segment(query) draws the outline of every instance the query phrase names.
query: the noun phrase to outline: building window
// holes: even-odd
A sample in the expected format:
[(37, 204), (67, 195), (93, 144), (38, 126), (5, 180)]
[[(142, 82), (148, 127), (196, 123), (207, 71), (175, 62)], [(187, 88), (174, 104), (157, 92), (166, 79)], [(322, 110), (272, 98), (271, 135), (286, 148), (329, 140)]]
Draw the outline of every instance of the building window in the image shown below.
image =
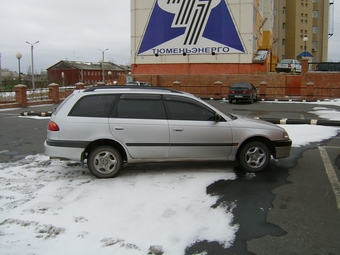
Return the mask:
[(285, 23), (282, 23), (282, 28), (284, 31), (285, 27)]
[(286, 10), (286, 7), (283, 7), (282, 10), (282, 14), (285, 14)]
[(282, 46), (285, 46), (285, 39), (282, 39)]
[(312, 32), (315, 34), (318, 33), (318, 27), (317, 26), (313, 26), (312, 28)]
[(317, 41), (313, 41), (312, 44), (312, 51), (316, 51), (318, 45)]
[(313, 10), (312, 16), (313, 18), (317, 18), (318, 16), (318, 12), (316, 9), (314, 12)]

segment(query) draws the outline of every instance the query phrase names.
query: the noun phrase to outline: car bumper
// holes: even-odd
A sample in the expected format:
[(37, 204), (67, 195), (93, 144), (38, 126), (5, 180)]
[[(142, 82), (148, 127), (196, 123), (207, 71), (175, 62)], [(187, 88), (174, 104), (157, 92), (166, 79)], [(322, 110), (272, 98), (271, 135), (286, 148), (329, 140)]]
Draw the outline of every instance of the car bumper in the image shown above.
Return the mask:
[(44, 144), (45, 154), (51, 158), (63, 159), (70, 160), (79, 161), (81, 160), (81, 156), (84, 150), (84, 148), (74, 147), (66, 147), (54, 146), (50, 145), (48, 140), (45, 140)]
[(279, 141), (273, 142), (273, 145), (275, 149), (275, 155), (273, 155), (276, 159), (288, 157), (290, 154), (290, 153), (292, 142), (291, 140), (285, 140), (283, 141)]
[(228, 99), (231, 100), (250, 100), (250, 95), (228, 95)]

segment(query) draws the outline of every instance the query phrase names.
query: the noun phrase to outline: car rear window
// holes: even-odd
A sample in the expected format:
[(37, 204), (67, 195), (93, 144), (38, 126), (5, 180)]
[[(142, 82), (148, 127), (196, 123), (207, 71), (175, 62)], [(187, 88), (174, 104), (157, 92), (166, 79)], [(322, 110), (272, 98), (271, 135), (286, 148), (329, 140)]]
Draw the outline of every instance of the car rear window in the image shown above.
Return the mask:
[(231, 87), (231, 89), (250, 89), (251, 87), (251, 85), (250, 84), (242, 83), (236, 83), (238, 84), (233, 84)]
[(110, 94), (108, 95), (95, 95), (85, 96), (81, 98), (80, 99), (71, 110), (69, 114), (69, 116), (85, 117), (109, 117), (109, 115), (113, 105), (117, 99), (119, 95), (114, 94)]

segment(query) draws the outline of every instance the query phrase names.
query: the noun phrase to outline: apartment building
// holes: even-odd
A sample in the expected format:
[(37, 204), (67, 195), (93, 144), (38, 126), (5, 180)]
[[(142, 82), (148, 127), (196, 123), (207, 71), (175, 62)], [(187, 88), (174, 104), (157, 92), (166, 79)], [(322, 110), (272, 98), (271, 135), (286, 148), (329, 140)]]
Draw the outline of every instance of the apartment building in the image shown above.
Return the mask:
[(274, 51), (277, 55), (279, 59), (288, 58), (294, 58), (307, 56), (314, 62), (326, 62), (328, 58), (328, 39), (332, 34), (331, 28), (333, 20), (332, 19), (333, 1), (325, 0), (276, 0), (275, 3), (275, 27), (274, 32), (277, 43), (273, 45)]

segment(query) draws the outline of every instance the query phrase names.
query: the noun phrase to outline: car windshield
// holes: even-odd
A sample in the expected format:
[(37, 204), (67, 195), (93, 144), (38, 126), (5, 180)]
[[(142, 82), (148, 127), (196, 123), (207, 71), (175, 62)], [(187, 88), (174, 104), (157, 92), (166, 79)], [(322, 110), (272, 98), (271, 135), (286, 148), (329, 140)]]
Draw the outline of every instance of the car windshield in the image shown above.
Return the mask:
[(284, 59), (286, 60), (283, 60), (279, 63), (284, 64), (289, 64), (293, 63), (293, 60), (289, 59)]
[(231, 87), (231, 89), (250, 89), (250, 85), (248, 84), (243, 84), (239, 83), (241, 84), (233, 84)]

